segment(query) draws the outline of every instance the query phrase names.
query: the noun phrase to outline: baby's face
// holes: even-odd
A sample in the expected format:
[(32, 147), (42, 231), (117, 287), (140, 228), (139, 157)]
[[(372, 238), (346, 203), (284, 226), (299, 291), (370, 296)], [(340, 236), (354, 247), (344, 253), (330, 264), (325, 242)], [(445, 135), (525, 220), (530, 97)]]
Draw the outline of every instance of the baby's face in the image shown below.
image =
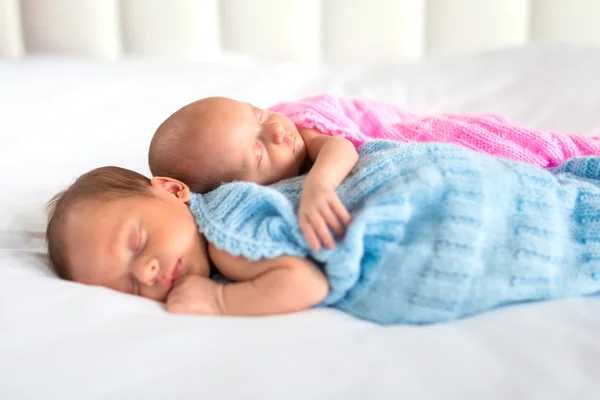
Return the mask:
[(267, 184), (299, 175), (307, 156), (305, 144), (294, 123), (284, 115), (261, 109), (250, 104), (226, 98), (209, 98), (197, 102), (195, 114), (191, 118), (195, 120), (196, 137), (193, 148), (195, 163), (200, 171), (210, 171), (223, 180), (241, 180)]
[(129, 197), (107, 201), (86, 201), (78, 205), (69, 216), (65, 227), (66, 255), (73, 280), (82, 283), (107, 287), (122, 292), (138, 295), (163, 302), (178, 276), (193, 274), (209, 276), (209, 265), (204, 238), (200, 235), (194, 219), (185, 202), (190, 195), (179, 191), (172, 181), (166, 178), (155, 178), (152, 182), (152, 196)]

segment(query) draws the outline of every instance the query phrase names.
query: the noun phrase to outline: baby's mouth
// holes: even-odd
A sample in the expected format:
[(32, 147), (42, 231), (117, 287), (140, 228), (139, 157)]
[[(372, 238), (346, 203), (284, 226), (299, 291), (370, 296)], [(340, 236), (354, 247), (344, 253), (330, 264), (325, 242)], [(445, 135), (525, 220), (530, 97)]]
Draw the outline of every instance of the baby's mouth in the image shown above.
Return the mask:
[(183, 271), (183, 264), (181, 259), (179, 259), (172, 271), (171, 276), (172, 281), (174, 281), (178, 279)]
[(293, 153), (294, 154), (296, 154), (297, 147), (296, 134), (293, 132), (291, 132), (290, 135), (291, 141), (291, 145)]
[(171, 269), (169, 273), (166, 277), (165, 283), (167, 288), (170, 289), (172, 288), (173, 284), (181, 275), (183, 271), (183, 264), (181, 259), (179, 259), (176, 263)]

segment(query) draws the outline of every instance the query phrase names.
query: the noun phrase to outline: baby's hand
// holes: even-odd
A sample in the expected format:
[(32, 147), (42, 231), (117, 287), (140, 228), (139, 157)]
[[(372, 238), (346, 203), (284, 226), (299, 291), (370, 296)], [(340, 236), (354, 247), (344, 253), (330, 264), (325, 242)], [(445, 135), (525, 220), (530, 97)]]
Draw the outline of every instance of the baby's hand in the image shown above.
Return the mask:
[(343, 237), (346, 227), (351, 223), (351, 216), (335, 192), (331, 185), (325, 185), (320, 183), (307, 180), (304, 185), (299, 206), (298, 214), (300, 227), (307, 241), (313, 250), (319, 250), (322, 242), (327, 248), (331, 249), (335, 247), (335, 242), (330, 231), (332, 231), (339, 237)]
[(174, 286), (169, 293), (166, 302), (166, 310), (173, 313), (190, 314), (217, 315), (221, 314), (220, 300), (222, 292), (222, 286), (213, 281), (208, 278), (196, 275), (187, 275), (177, 280)]

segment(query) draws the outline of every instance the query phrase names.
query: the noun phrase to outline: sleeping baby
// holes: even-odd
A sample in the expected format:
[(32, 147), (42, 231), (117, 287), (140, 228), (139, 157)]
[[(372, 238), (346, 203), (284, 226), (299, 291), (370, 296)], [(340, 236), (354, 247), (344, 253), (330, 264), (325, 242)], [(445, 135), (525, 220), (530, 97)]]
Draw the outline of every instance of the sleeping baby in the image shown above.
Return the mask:
[(443, 114), (432, 116), (421, 116), (403, 111), (392, 105), (369, 100), (347, 99), (322, 94), (298, 101), (281, 103), (265, 110), (247, 103), (220, 97), (206, 98), (184, 106), (163, 122), (154, 135), (149, 149), (149, 165), (153, 175), (173, 177), (185, 183), (196, 193), (207, 193), (225, 182), (247, 181), (265, 185), (307, 173), (297, 213), (301, 230), (313, 250), (319, 250), (322, 245), (330, 249), (335, 245), (334, 235), (341, 239), (351, 219), (347, 209), (340, 201), (335, 191), (357, 162), (357, 149), (368, 140), (383, 139), (404, 142), (441, 142), (458, 144), (477, 151), (545, 167), (553, 167), (571, 156), (600, 155), (600, 138), (531, 130), (494, 115)]
[(380, 324), (417, 324), (443, 322), (469, 316), (509, 304), (599, 293), (600, 287), (600, 157), (571, 158), (550, 169), (481, 153), (448, 143), (406, 143), (372, 139), (358, 149), (359, 160), (335, 192), (353, 220), (332, 248), (313, 249), (300, 228), (296, 212), (301, 203), (305, 174), (266, 186), (240, 181), (224, 184), (206, 194), (193, 193), (185, 183), (173, 178), (156, 176), (152, 180), (132, 171), (114, 167), (99, 168), (84, 175), (51, 201), (47, 235), (49, 259), (60, 277), (166, 302), (170, 312), (212, 315), (265, 315), (287, 313), (315, 307), (332, 307)]

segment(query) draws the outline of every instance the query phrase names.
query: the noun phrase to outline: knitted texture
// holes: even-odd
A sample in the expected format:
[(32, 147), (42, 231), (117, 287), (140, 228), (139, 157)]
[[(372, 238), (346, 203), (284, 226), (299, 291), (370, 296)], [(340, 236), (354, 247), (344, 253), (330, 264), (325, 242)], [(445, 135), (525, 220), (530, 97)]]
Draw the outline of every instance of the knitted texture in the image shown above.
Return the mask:
[(442, 114), (433, 116), (421, 116), (403, 111), (392, 105), (369, 100), (357, 100), (333, 97), (328, 95), (320, 95), (293, 102), (286, 102), (275, 105), (269, 109), (287, 115), (300, 128), (314, 128), (325, 134), (343, 136), (352, 142), (357, 148), (368, 140), (381, 139), (406, 142), (438, 142), (458, 144), (474, 150), (489, 154), (545, 167), (552, 167), (571, 157), (591, 155), (600, 155), (600, 138), (586, 136), (529, 129), (495, 115)]
[(592, 294), (600, 291), (600, 158), (574, 159), (552, 170), (489, 156), (450, 144), (412, 144), (373, 140), (360, 148), (358, 165), (338, 189), (338, 194), (354, 218), (343, 239), (338, 239), (336, 249), (312, 251), (300, 231), (295, 212), (299, 202), (304, 176), (265, 187), (246, 182), (229, 183), (205, 195), (193, 194), (189, 205), (201, 230), (212, 243), (230, 253), (253, 260), (276, 257), (283, 254), (310, 258), (321, 267), (329, 280), (330, 293), (321, 306), (333, 306), (361, 318), (381, 323), (431, 323), (456, 319), (512, 303)]

